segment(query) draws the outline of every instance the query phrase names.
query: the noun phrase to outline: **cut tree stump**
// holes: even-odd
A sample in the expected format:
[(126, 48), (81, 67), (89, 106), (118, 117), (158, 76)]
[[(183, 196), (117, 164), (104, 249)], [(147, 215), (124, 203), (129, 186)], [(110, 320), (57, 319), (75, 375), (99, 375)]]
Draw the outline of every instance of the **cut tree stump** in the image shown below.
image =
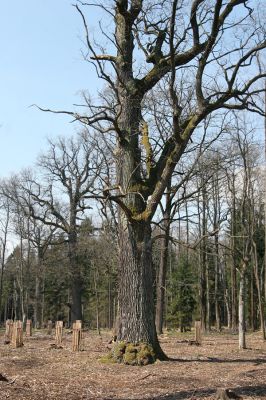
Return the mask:
[(12, 338), (13, 324), (13, 320), (6, 320), (6, 328), (5, 332), (4, 341), (5, 344), (9, 344), (10, 343)]
[(82, 333), (82, 321), (78, 320), (77, 321), (73, 323), (72, 340), (72, 351), (79, 351), (83, 350), (82, 345), (82, 338), (83, 340)]
[(21, 321), (17, 321), (13, 323), (12, 335), (11, 344), (14, 348), (18, 348), (23, 346), (23, 325)]
[(32, 335), (32, 322), (31, 320), (27, 320), (26, 325), (26, 335), (27, 337), (31, 337)]
[(55, 330), (55, 341), (57, 346), (61, 346), (62, 342), (63, 328), (63, 321), (56, 321)]
[(216, 395), (215, 399), (218, 400), (227, 400), (236, 399), (240, 400), (243, 399), (242, 397), (238, 395), (234, 392), (229, 389), (218, 389)]
[(197, 345), (201, 345), (202, 343), (202, 334), (201, 325), (201, 321), (195, 321), (195, 341)]

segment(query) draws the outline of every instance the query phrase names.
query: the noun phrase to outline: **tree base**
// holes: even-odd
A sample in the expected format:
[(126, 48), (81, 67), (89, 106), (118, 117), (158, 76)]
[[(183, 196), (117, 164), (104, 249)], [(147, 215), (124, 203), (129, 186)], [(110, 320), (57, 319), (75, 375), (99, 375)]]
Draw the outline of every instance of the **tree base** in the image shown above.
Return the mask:
[(154, 363), (157, 359), (162, 360), (168, 359), (162, 351), (156, 354), (156, 352), (151, 345), (144, 343), (140, 343), (136, 344), (132, 343), (127, 343), (122, 341), (114, 344), (114, 346), (110, 352), (106, 356), (101, 359), (101, 362), (106, 363), (122, 363), (126, 365), (139, 366), (143, 366)]

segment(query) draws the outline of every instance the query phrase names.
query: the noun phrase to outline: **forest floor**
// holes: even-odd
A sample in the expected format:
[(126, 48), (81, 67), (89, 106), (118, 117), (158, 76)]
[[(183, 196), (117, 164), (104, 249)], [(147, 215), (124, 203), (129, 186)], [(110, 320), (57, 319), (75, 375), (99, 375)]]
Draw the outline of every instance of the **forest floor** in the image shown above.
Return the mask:
[(155, 364), (141, 367), (100, 363), (99, 358), (106, 353), (111, 334), (104, 332), (101, 337), (91, 331), (85, 333), (84, 344), (84, 351), (73, 353), (71, 349), (71, 334), (64, 332), (63, 349), (55, 349), (50, 346), (53, 341), (53, 337), (45, 335), (45, 331), (36, 331), (31, 338), (24, 338), (24, 347), (16, 349), (4, 344), (4, 332), (0, 330), (0, 373), (6, 377), (8, 382), (0, 381), (0, 399), (29, 400), (112, 400), (147, 399), (152, 400), (215, 399), (215, 394), (218, 388), (229, 388), (244, 399), (266, 399), (266, 344), (261, 339), (259, 333), (247, 334), (247, 350), (238, 350), (238, 336), (225, 333), (220, 334), (214, 333), (204, 336), (202, 346), (189, 345), (189, 340), (193, 338), (193, 333), (182, 334), (169, 332), (159, 337), (163, 349), (173, 360), (166, 362), (156, 362)]

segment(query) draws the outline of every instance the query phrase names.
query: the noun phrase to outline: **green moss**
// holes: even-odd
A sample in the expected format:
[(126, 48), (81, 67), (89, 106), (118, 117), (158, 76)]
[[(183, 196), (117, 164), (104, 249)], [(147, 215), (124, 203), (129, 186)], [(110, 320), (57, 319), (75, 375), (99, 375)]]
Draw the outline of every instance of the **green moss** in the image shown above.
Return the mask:
[(147, 344), (143, 343), (139, 345), (139, 349), (137, 355), (138, 365), (147, 365), (155, 362), (156, 360), (155, 351), (154, 353), (153, 347)]
[(143, 125), (142, 134), (142, 143), (145, 149), (146, 155), (146, 167), (148, 175), (149, 177), (152, 165), (152, 161), (153, 157), (152, 147), (150, 143), (149, 136), (148, 124), (144, 121)]
[(129, 185), (128, 192), (138, 192), (143, 194), (144, 196), (145, 194), (145, 193), (149, 191), (149, 186), (143, 182), (144, 183), (137, 184), (137, 183), (130, 186)]
[(155, 362), (156, 360), (155, 352), (151, 346), (145, 343), (134, 344), (132, 343), (126, 343), (122, 341), (115, 344), (111, 352), (104, 356), (99, 360), (103, 363), (123, 363), (127, 365), (136, 366), (141, 366), (150, 364)]
[(131, 343), (127, 345), (123, 358), (123, 362), (127, 365), (137, 365), (138, 363), (137, 356), (138, 348), (132, 344)]
[(146, 209), (146, 210), (139, 214), (134, 216), (134, 220), (137, 221), (148, 221), (151, 215), (151, 212), (149, 208)]
[(116, 362), (111, 351), (110, 352), (105, 355), (106, 356), (101, 357), (99, 361), (102, 363), (107, 364), (114, 364)]
[(115, 361), (115, 362), (119, 362), (119, 363), (123, 361), (123, 357), (126, 350), (126, 343), (122, 341), (115, 344), (112, 350), (112, 356)]
[(127, 208), (131, 211), (132, 215), (134, 215), (138, 214), (138, 211), (135, 205), (129, 204), (127, 204)]

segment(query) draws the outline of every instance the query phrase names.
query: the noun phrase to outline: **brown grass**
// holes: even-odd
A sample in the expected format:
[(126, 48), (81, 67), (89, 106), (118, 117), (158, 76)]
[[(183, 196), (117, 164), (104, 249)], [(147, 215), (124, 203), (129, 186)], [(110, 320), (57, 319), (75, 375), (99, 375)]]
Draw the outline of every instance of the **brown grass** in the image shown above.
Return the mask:
[(63, 349), (53, 349), (50, 345), (54, 340), (40, 332), (35, 332), (32, 338), (24, 338), (24, 348), (13, 349), (8, 345), (4, 345), (4, 334), (0, 332), (0, 373), (8, 377), (8, 382), (0, 381), (0, 400), (8, 399), (15, 400), (66, 400), (120, 399), (179, 400), (214, 399), (217, 388), (230, 388), (245, 399), (266, 399), (266, 343), (261, 340), (259, 332), (247, 336), (248, 349), (238, 351), (238, 339), (236, 335), (222, 334), (212, 334), (204, 337), (202, 346), (190, 346), (187, 340), (193, 338), (190, 334), (175, 334), (169, 333), (161, 336), (160, 340), (164, 351), (174, 360), (167, 362), (159, 362), (143, 367), (135, 367), (100, 363), (99, 358), (107, 352), (107, 343), (110, 338), (109, 334), (105, 332), (101, 338), (94, 332), (85, 333), (84, 351), (76, 353), (71, 352), (71, 335), (65, 333), (63, 341)]

